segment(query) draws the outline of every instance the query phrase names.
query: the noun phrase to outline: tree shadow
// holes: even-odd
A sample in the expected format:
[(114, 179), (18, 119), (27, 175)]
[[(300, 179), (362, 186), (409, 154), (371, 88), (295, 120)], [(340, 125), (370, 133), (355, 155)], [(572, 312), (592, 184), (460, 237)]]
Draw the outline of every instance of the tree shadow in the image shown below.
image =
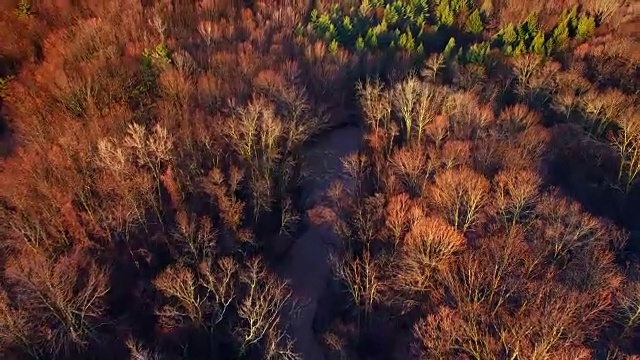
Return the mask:
[(549, 156), (544, 162), (546, 182), (559, 188), (569, 197), (577, 201), (589, 212), (595, 215), (609, 220), (629, 232), (629, 238), (625, 251), (620, 260), (625, 262), (640, 255), (640, 187), (636, 184), (627, 193), (619, 187), (617, 178), (619, 159), (612, 148), (592, 139), (575, 126), (568, 124), (558, 124), (551, 128), (551, 139), (549, 143)]

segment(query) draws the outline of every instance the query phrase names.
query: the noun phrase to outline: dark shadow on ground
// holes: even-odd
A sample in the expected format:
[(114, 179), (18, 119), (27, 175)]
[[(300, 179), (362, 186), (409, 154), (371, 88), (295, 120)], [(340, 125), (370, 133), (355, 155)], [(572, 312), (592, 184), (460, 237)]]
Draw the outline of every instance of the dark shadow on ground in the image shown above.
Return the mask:
[(627, 192), (621, 189), (617, 179), (619, 159), (611, 148), (589, 138), (585, 133), (574, 126), (567, 124), (560, 124), (551, 129), (552, 137), (549, 145), (550, 149), (550, 155), (545, 164), (547, 169), (546, 180), (549, 184), (557, 186), (569, 197), (577, 201), (589, 212), (597, 216), (610, 220), (630, 233), (626, 251), (619, 260), (626, 262), (636, 259), (640, 254), (640, 187), (637, 183)]

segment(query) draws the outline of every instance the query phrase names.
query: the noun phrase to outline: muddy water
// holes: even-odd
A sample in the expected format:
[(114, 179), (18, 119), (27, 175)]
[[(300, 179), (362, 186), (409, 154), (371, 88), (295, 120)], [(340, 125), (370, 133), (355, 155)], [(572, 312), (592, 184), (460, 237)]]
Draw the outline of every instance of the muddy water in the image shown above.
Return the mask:
[[(317, 342), (312, 327), (314, 318), (318, 305), (318, 301), (324, 292), (330, 276), (329, 254), (340, 246), (341, 240), (333, 232), (330, 226), (324, 226), (309, 224), (308, 230), (296, 240), (283, 264), (280, 274), (290, 282), (299, 310), (289, 318), (289, 334), (295, 341), (294, 350), (302, 355), (304, 360), (320, 360), (324, 358), (321, 348)], [(362, 145), (362, 131), (356, 127), (345, 127), (333, 131), (311, 144), (305, 155), (303, 170), (306, 174), (306, 180), (303, 186), (303, 192), (305, 199), (305, 208), (309, 209), (322, 204), (322, 197), (334, 180), (343, 180), (345, 187), (353, 186), (346, 181), (341, 159), (350, 154), (358, 152)]]

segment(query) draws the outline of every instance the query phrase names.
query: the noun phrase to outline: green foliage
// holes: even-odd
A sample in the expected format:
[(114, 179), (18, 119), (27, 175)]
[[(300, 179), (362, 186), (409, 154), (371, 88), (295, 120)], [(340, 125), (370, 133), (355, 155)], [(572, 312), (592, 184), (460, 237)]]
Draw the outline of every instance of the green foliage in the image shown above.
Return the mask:
[(314, 29), (318, 36), (322, 38), (326, 41), (330, 41), (336, 38), (338, 34), (337, 29), (329, 15), (327, 13), (319, 15), (318, 10), (314, 9), (311, 14), (311, 19)]
[[(472, 2), (465, 0), (371, 0), (362, 3), (360, 7), (347, 10), (337, 4), (327, 11), (315, 9), (311, 12), (310, 23), (306, 28), (311, 36), (324, 41), (331, 53), (337, 52), (340, 47), (358, 52), (375, 51), (387, 51), (392, 52), (400, 50), (414, 54), (425, 54), (425, 47), (432, 51), (443, 51), (445, 58), (453, 58), (457, 38), (451, 38), (444, 49), (435, 49), (427, 43), (432, 37), (431, 30), (424, 31), (431, 25), (431, 29), (454, 26), (461, 12), (469, 12), (469, 16), (464, 25), (464, 32), (475, 35), (481, 35), (485, 29), (481, 10), (471, 7)], [(477, 63), (483, 62), (492, 47), (499, 48), (506, 56), (516, 56), (521, 54), (532, 53), (548, 56), (568, 45), (572, 36), (582, 40), (593, 34), (596, 23), (593, 17), (584, 15), (578, 18), (577, 6), (569, 11), (565, 11), (551, 31), (547, 33), (540, 30), (537, 13), (532, 13), (521, 24), (510, 24), (496, 34), (491, 40), (470, 47), (467, 54), (457, 49), (462, 60)], [(382, 16), (373, 16), (373, 8), (382, 11)]]
[(304, 34), (304, 26), (303, 28), (302, 24), (299, 24), (295, 27), (294, 32), (294, 36), (298, 38), (303, 36)]
[(433, 2), (435, 3), (434, 16), (437, 26), (452, 26), (460, 12), (467, 7), (467, 0), (437, 0)]
[(21, 0), (18, 4), (16, 9), (15, 10), (16, 15), (20, 18), (24, 18), (29, 16), (33, 14), (33, 11), (31, 6), (28, 0)]
[(536, 13), (532, 13), (523, 24), (520, 25), (517, 30), (519, 39), (526, 43), (530, 43), (537, 35), (539, 31), (537, 21), (538, 17)]
[(329, 44), (328, 48), (329, 52), (333, 54), (337, 53), (339, 46), (338, 41), (334, 39)]
[(505, 55), (509, 56), (513, 55), (515, 47), (518, 41), (518, 35), (515, 28), (513, 24), (510, 24), (495, 36), (502, 42), (502, 50)]
[(567, 22), (560, 22), (557, 27), (553, 31), (553, 39), (555, 46), (559, 49), (563, 48), (568, 44), (569, 38), (569, 28)]
[(452, 37), (448, 42), (443, 52), (443, 55), (445, 59), (451, 59), (451, 56), (456, 45), (455, 38)]
[(537, 14), (531, 14), (526, 21), (517, 26), (510, 24), (496, 34), (494, 38), (494, 43), (501, 48), (504, 54), (510, 56), (528, 53), (533, 53), (541, 55), (550, 55), (565, 48), (569, 45), (572, 35), (577, 39), (582, 41), (592, 35), (595, 29), (595, 20), (592, 16), (583, 15), (578, 18), (577, 7), (573, 7), (570, 11), (563, 12), (558, 21), (549, 34), (540, 31), (538, 24)]
[(482, 64), (486, 63), (489, 55), (490, 49), (490, 42), (483, 42), (481, 43), (473, 44), (462, 57), (463, 62), (468, 63), (478, 64)]
[(513, 55), (515, 56), (522, 55), (527, 53), (527, 46), (526, 44), (522, 39), (518, 44), (513, 50)]
[(158, 44), (151, 52), (145, 49), (145, 53), (152, 58), (157, 61), (163, 64), (171, 64), (171, 52), (169, 48), (164, 44)]
[(556, 25), (552, 31), (552, 36), (554, 48), (559, 50), (563, 48), (568, 44), (570, 36), (570, 30), (569, 32), (571, 21), (571, 13), (564, 12), (559, 21)]
[(455, 14), (451, 8), (448, 0), (443, 0), (436, 6), (435, 13), (438, 26), (450, 26), (454, 24), (455, 18)]
[[(326, 13), (314, 8), (311, 14), (309, 28), (314, 36), (326, 42), (334, 50), (337, 46), (332, 44), (335, 40), (338, 45), (358, 51), (375, 50), (382, 48), (392, 50), (396, 48), (416, 53), (423, 49), (419, 40), (422, 30), (429, 18), (428, 8), (428, 0), (378, 0), (365, 3), (357, 9), (353, 8), (345, 13), (340, 6), (336, 6)], [(373, 8), (383, 8), (383, 15), (381, 19), (373, 18), (368, 11)]]
[(406, 5), (407, 13), (409, 17), (417, 27), (422, 28), (426, 24), (429, 17), (429, 9), (428, 0), (410, 0), (408, 4)]
[(397, 23), (400, 19), (400, 15), (398, 13), (396, 9), (392, 4), (389, 4), (385, 7), (384, 12), (384, 16), (383, 14), (384, 19), (388, 24), (393, 25)]
[(542, 32), (538, 32), (538, 33), (533, 40), (529, 49), (530, 52), (535, 54), (542, 55), (546, 55), (547, 53), (547, 49), (545, 41), (545, 34)]
[(450, 26), (454, 23), (457, 16), (463, 10), (467, 8), (467, 0), (435, 0), (436, 4), (435, 15), (439, 25)]
[(415, 41), (411, 32), (407, 31), (407, 32), (403, 33), (400, 35), (398, 44), (400, 47), (402, 49), (410, 52), (416, 49), (415, 42)]
[(378, 47), (378, 36), (374, 28), (370, 28), (367, 32), (365, 40), (365, 44), (370, 48), (374, 49)]
[(152, 52), (147, 49), (142, 52), (140, 67), (141, 65), (141, 74), (140, 81), (134, 92), (134, 97), (141, 96), (139, 95), (152, 93), (156, 89), (157, 81), (157, 71), (154, 65)]
[(479, 11), (476, 9), (471, 14), (465, 25), (465, 31), (472, 34), (480, 34), (484, 29), (484, 25)]
[(346, 34), (351, 34), (353, 31), (353, 25), (349, 16), (344, 16), (342, 26), (342, 28)]
[(576, 31), (576, 37), (579, 41), (583, 41), (593, 35), (596, 26), (594, 17), (586, 15), (584, 15), (579, 18)]
[(503, 33), (502, 38), (505, 43), (505, 44), (514, 45), (518, 40), (518, 35), (513, 24), (509, 24), (503, 31)]
[(365, 46), (365, 40), (360, 36), (359, 36), (356, 41), (355, 46), (356, 50), (359, 52), (364, 50)]
[(0, 77), (0, 97), (2, 97), (8, 86), (9, 80), (10, 82), (10, 77)]

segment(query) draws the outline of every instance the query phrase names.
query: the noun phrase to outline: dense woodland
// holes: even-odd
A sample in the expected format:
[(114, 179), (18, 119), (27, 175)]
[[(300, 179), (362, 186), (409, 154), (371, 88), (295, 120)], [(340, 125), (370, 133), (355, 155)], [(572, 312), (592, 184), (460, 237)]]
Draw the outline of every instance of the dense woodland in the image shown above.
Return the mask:
[[(330, 220), (345, 245), (331, 259), (333, 277), (314, 331), (327, 359), (640, 359), (640, 27), (638, 3), (622, 0), (314, 0), (85, 0), (7, 0), (0, 3), (0, 358), (11, 359), (301, 359), (285, 329), (293, 293), (274, 269), (310, 222)], [(323, 135), (347, 125), (363, 128), (365, 147), (342, 161), (353, 187), (335, 181), (321, 209), (306, 212), (300, 186), (305, 180), (303, 150)]]

